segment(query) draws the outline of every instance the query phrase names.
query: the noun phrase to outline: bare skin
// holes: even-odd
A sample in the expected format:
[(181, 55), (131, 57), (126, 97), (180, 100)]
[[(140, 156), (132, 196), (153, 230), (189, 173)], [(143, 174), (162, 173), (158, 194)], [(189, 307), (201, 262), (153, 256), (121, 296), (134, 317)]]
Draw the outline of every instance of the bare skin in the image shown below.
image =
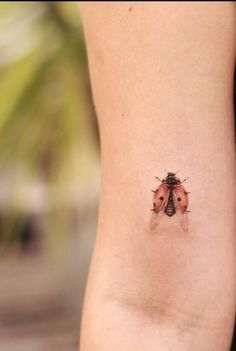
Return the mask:
[[(93, 92), (100, 128), (102, 155), (102, 177), (99, 221), (95, 248), (88, 283), (82, 324), (81, 351), (161, 351), (165, 350), (220, 351), (229, 350), (235, 313), (235, 246), (235, 168), (232, 91), (235, 55), (235, 11), (233, 3), (162, 2), (146, 3), (125, 2), (91, 3), (80, 4), (86, 37)], [(152, 190), (159, 185), (155, 175), (163, 179), (166, 175), (165, 169), (175, 172), (179, 168), (178, 178), (190, 177), (184, 184), (189, 192), (190, 225), (187, 233), (181, 230), (175, 215), (170, 218), (165, 216), (154, 232), (150, 230), (150, 209), (152, 205)]]

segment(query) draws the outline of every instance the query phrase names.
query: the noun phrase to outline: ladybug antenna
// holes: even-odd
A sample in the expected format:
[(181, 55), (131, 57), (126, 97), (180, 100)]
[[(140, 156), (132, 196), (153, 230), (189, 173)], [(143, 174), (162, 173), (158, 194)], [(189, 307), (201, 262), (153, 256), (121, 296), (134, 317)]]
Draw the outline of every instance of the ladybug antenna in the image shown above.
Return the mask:
[(175, 176), (179, 171), (178, 169), (175, 173)]
[(165, 169), (165, 172), (169, 173), (165, 167), (164, 171)]

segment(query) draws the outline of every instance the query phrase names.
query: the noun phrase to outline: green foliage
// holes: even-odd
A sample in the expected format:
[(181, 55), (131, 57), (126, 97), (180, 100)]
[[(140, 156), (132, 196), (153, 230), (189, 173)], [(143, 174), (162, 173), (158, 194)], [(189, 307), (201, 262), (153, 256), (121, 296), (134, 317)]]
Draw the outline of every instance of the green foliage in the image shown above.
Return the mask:
[[(0, 190), (7, 185), (9, 189), (0, 198), (3, 221), (3, 236), (5, 241), (17, 234), (14, 223), (35, 210), (27, 207), (26, 199), (31, 196), (28, 190), (22, 191), (26, 184), (45, 184), (47, 191), (47, 204), (43, 203), (42, 207), (52, 206), (63, 207), (64, 195), (73, 184), (83, 188), (88, 184), (96, 162), (96, 142), (95, 138), (93, 112), (89, 87), (85, 47), (77, 2), (2, 2), (0, 8), (0, 71), (1, 75), (0, 90), (1, 101), (0, 108)], [(58, 228), (58, 219), (58, 215), (54, 226)], [(38, 207), (36, 203), (36, 212)]]

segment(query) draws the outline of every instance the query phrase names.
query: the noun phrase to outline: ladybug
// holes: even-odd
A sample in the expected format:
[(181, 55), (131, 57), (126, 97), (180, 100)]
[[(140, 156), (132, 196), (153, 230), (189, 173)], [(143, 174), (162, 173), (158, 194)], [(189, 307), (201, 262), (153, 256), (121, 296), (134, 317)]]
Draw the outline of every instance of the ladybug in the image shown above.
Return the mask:
[(155, 229), (164, 214), (170, 217), (176, 214), (181, 227), (184, 231), (188, 230), (188, 196), (189, 192), (186, 191), (182, 184), (187, 178), (182, 181), (176, 177), (176, 173), (168, 172), (166, 177), (162, 180), (157, 177), (156, 178), (162, 183), (156, 190), (152, 190), (154, 194), (153, 197), (153, 205), (151, 223), (151, 230)]

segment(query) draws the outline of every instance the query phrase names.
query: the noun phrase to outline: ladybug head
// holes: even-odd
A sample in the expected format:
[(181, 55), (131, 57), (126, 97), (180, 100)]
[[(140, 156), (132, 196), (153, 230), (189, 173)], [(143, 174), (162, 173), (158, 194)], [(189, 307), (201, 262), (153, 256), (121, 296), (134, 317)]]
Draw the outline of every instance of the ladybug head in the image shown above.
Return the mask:
[(168, 177), (175, 177), (175, 174), (177, 173), (169, 172), (168, 173)]

